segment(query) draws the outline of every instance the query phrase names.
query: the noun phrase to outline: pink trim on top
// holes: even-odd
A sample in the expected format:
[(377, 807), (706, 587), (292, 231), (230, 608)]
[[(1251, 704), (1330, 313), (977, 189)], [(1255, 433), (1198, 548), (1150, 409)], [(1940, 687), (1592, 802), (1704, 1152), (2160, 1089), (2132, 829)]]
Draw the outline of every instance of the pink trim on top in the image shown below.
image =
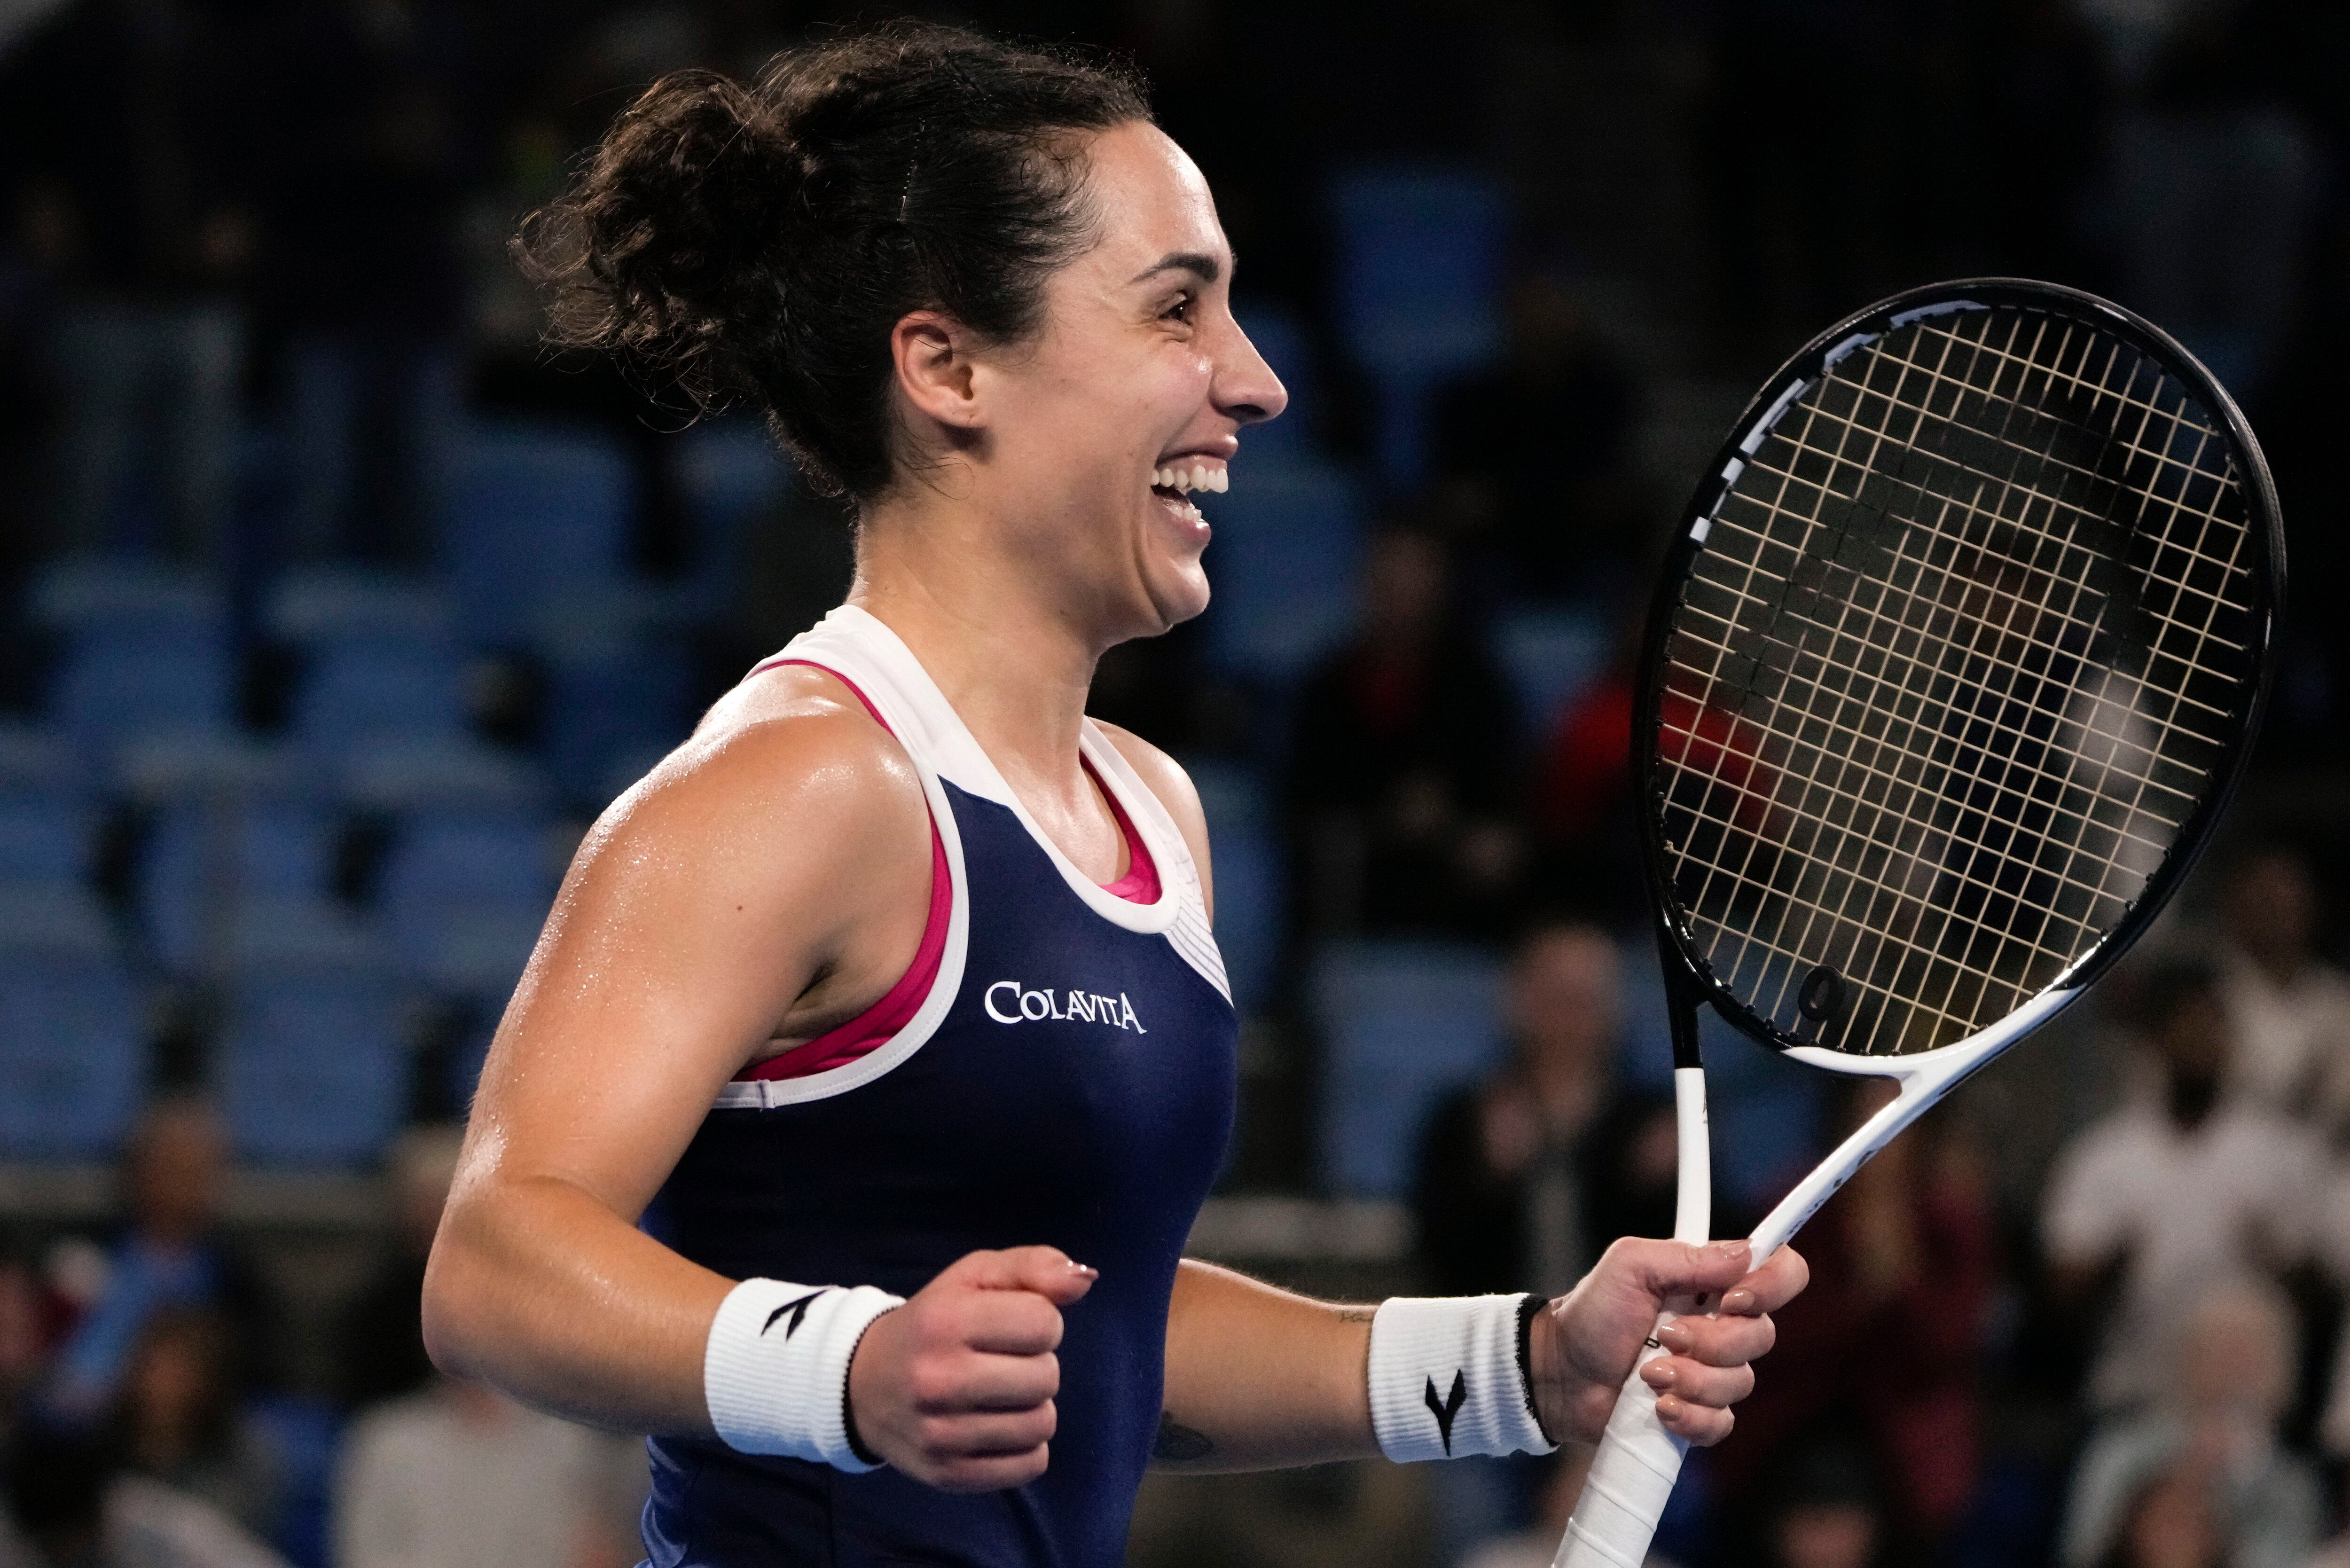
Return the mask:
[(1113, 883), (1102, 885), (1106, 891), (1127, 901), (1146, 906), (1157, 903), (1161, 894), (1161, 885), (1154, 861), (1143, 839), (1118, 802), (1089, 762), (1083, 763), (1084, 767), (1108, 805), (1129, 852), (1129, 867), (1127, 874)]
[[(932, 857), (930, 909), (917, 952), (905, 972), (885, 996), (854, 1019), (796, 1047), (747, 1068), (735, 1081), (777, 1081), (809, 1076), (859, 1059), (884, 1045), (912, 1020), (934, 983), (941, 962), (952, 903), (951, 870), (934, 815), (931, 820)], [(1150, 853), (1116, 798), (1087, 762), (1085, 765), (1110, 807), (1129, 850), (1129, 870), (1104, 890), (1139, 905), (1157, 902), (1161, 886)], [(785, 659), (761, 665), (760, 670), (795, 664), (817, 669), (839, 680), (887, 732), (895, 733), (878, 709), (856, 683), (838, 671), (808, 659)]]

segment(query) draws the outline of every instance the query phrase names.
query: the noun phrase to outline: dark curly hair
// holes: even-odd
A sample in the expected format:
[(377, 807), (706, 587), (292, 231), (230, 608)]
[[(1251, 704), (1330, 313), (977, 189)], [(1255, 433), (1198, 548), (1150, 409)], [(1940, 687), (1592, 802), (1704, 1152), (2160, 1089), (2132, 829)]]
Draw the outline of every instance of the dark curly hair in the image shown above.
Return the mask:
[(1014, 47), (955, 27), (898, 22), (781, 53), (749, 84), (696, 70), (659, 79), (611, 127), (565, 197), (526, 220), (515, 246), (526, 273), (552, 288), (552, 340), (559, 346), (618, 350), (639, 379), (677, 389), (702, 411), (746, 401), (764, 409), (777, 436), (817, 490), (863, 502), (885, 491), (892, 479), (889, 330), (910, 310), (936, 308), (993, 341), (1019, 342), (1039, 327), (1045, 278), (1092, 241), (1079, 149), (1085, 134), (1151, 119), (1144, 88), (1130, 69), (1065, 52)]

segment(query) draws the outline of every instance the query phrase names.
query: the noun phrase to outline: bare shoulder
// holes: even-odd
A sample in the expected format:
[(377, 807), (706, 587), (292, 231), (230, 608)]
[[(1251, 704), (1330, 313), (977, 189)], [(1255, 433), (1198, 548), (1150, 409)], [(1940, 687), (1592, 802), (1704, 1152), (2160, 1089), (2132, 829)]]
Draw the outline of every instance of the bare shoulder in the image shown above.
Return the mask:
[(1119, 726), (1096, 720), (1098, 727), (1167, 810), (1180, 831), (1199, 869), (1210, 909), (1213, 909), (1210, 845), (1204, 814), (1197, 789), (1183, 768), (1164, 751)]
[(697, 860), (699, 874), (724, 878), (732, 866), (756, 874), (766, 848), (789, 848), (793, 858), (855, 863), (879, 857), (879, 870), (902, 860), (912, 873), (927, 877), (927, 810), (919, 776), (902, 749), (837, 679), (816, 670), (795, 667), (756, 674), (715, 704), (691, 737), (608, 808), (582, 848), (582, 864), (624, 844), (639, 856), (654, 844)]

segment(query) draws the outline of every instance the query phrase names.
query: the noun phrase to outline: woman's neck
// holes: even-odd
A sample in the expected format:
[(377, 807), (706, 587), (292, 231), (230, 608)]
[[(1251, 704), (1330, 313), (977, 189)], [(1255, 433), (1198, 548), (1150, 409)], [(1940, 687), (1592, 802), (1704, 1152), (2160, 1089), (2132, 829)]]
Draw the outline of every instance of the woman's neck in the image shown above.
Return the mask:
[(857, 576), (847, 601), (880, 619), (908, 646), (998, 769), (1040, 819), (1084, 817), (1096, 810), (1079, 765), (1078, 739), (1098, 650), (1067, 609), (1042, 591), (1041, 574), (996, 556), (971, 523), (951, 516), (930, 515), (867, 527), (860, 540)]

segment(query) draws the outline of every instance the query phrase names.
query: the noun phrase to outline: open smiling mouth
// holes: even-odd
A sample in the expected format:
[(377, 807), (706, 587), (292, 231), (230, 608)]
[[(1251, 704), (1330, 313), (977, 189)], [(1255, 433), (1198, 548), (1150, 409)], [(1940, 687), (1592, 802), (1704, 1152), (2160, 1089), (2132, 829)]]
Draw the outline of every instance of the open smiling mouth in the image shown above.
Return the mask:
[(1199, 514), (1196, 507), (1189, 499), (1190, 493), (1196, 491), (1212, 493), (1225, 493), (1229, 488), (1229, 470), (1221, 464), (1179, 461), (1154, 469), (1151, 477), (1154, 494), (1190, 512), (1196, 518)]

